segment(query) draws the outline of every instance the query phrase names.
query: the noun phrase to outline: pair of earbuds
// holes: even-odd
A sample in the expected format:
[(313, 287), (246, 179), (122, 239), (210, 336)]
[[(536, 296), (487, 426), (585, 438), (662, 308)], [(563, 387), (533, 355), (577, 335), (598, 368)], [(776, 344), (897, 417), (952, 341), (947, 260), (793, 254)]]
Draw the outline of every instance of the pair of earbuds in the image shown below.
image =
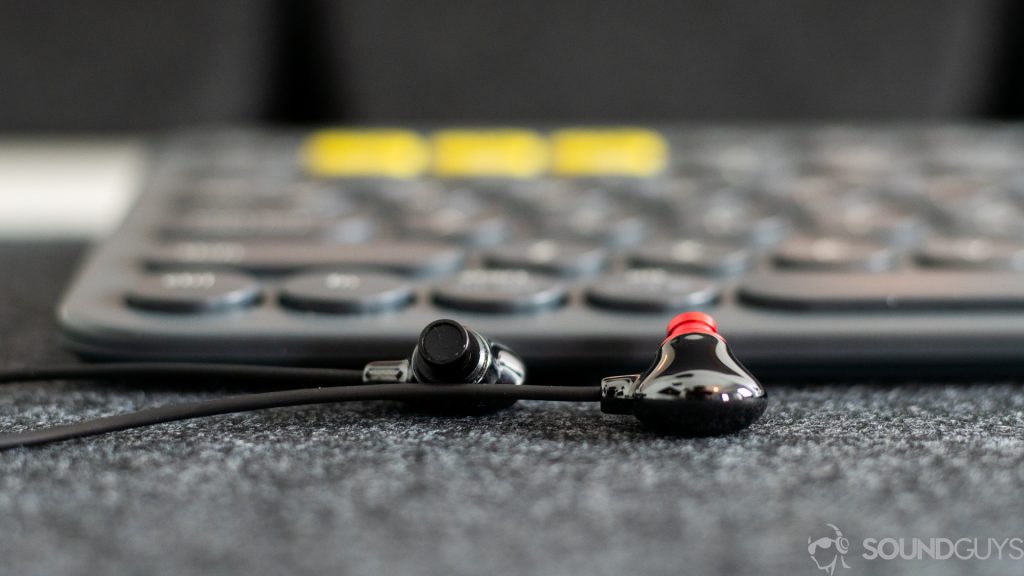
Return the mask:
[(418, 408), (435, 414), (484, 415), (509, 407), (519, 400), (541, 400), (571, 402), (600, 402), (602, 413), (634, 416), (647, 427), (659, 433), (690, 437), (715, 436), (746, 429), (765, 412), (767, 399), (763, 386), (735, 357), (711, 316), (697, 311), (677, 315), (668, 325), (667, 334), (649, 367), (642, 373), (604, 378), (599, 386), (527, 385), (525, 362), (511, 349), (452, 319), (440, 319), (424, 327), (410, 356), (403, 360), (369, 362), (363, 370), (327, 369), (211, 364), (165, 364), (155, 363), (73, 366), (31, 370), (0, 371), (0, 383), (10, 382), (104, 378), (175, 377), (204, 378), (251, 383), (305, 384), (319, 387), (234, 395), (215, 399), (166, 406), (72, 424), (0, 436), (0, 450), (42, 444), (178, 420), (287, 406), (356, 401), (395, 400), (413, 403)]

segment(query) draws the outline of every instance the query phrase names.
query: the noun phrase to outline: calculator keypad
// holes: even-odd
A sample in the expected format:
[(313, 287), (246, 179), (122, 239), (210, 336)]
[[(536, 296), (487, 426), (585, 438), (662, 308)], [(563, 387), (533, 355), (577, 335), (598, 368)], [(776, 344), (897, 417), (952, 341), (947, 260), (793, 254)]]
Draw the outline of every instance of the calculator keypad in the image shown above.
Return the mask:
[[(105, 248), (118, 254), (84, 276), (99, 296), (77, 300), (79, 308), (120, 305), (124, 323), (142, 322), (159, 339), (161, 318), (222, 318), (204, 329), (224, 342), (264, 336), (295, 346), (329, 340), (321, 319), (347, 339), (346, 322), (370, 333), (415, 334), (422, 319), (451, 314), (481, 323), (498, 337), (537, 343), (534, 350), (556, 357), (558, 346), (589, 334), (609, 342), (639, 342), (645, 326), (658, 326), (673, 312), (692, 308), (712, 310), (737, 324), (741, 347), (747, 322), (766, 351), (775, 325), (806, 335), (843, 330), (844, 323), (797, 315), (793, 311), (925, 310), (939, 317), (962, 309), (1013, 310), (1024, 305), (1024, 196), (1024, 130), (952, 127), (909, 129), (825, 127), (793, 129), (610, 129), (449, 131), (439, 135), (406, 130), (329, 131), (306, 134), (237, 131), (190, 134), (171, 139), (154, 157), (153, 177), (140, 201), (144, 209)], [(861, 316), (858, 334), (869, 334), (878, 316)], [(985, 282), (1009, 282), (997, 290)], [(881, 336), (899, 331), (879, 328)]]

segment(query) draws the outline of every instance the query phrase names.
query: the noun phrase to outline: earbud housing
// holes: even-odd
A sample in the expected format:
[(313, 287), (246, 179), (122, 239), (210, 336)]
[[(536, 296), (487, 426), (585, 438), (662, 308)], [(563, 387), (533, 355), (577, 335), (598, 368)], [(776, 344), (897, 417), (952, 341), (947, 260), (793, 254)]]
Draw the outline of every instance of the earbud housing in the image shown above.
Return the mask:
[(669, 325), (667, 335), (649, 368), (641, 374), (610, 377), (602, 381), (602, 412), (614, 414), (632, 414), (648, 427), (659, 432), (692, 437), (721, 435), (742, 430), (762, 416), (768, 404), (764, 388), (733, 354), (726, 341), (718, 332), (714, 319), (704, 313), (690, 312), (677, 316)]
[[(433, 384), (505, 384), (522, 385), (525, 381), (525, 365), (520, 357), (504, 345), (491, 341), (476, 331), (454, 320), (442, 319), (431, 323), (421, 331), (416, 346), (407, 360), (372, 362), (364, 367), (363, 382), (415, 382)], [(417, 407), (429, 412), (467, 414), (487, 414), (512, 405), (516, 400), (452, 400), (417, 403)]]

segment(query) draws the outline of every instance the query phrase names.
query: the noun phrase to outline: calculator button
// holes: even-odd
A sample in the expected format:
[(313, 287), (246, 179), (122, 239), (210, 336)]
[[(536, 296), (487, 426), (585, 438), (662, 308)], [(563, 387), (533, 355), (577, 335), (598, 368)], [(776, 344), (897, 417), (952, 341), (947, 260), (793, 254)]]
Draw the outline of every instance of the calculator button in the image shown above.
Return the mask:
[(1016, 241), (979, 237), (939, 238), (931, 239), (924, 243), (915, 257), (919, 265), (928, 267), (943, 268), (1024, 270), (1024, 245)]
[(307, 171), (316, 176), (335, 178), (370, 177), (399, 178), (411, 178), (417, 176), (425, 170), (429, 161), (430, 153), (428, 145), (416, 132), (398, 129), (374, 129), (352, 130), (320, 130), (308, 137), (302, 151), (302, 161)]
[(914, 208), (906, 203), (871, 196), (854, 192), (843, 197), (837, 198), (810, 200), (802, 204), (810, 214), (813, 228), (822, 234), (860, 238), (901, 245), (905, 245), (919, 238), (925, 227), (925, 223)]
[(845, 128), (829, 128), (808, 136), (803, 143), (805, 147), (801, 167), (803, 173), (827, 175), (834, 179), (850, 181), (868, 178), (876, 178), (892, 172), (901, 158), (898, 147), (900, 143), (892, 135), (843, 127)]
[(948, 224), (950, 228), (966, 235), (1024, 238), (1024, 208), (1018, 198), (1006, 193), (1001, 187), (984, 178), (947, 177), (935, 179), (927, 184), (927, 195), (942, 222)]
[(716, 282), (698, 277), (672, 274), (659, 269), (633, 270), (600, 281), (591, 286), (586, 293), (587, 300), (593, 305), (605, 308), (638, 311), (668, 311), (707, 306), (715, 302), (721, 294), (721, 288)]
[(928, 151), (923, 167), (934, 173), (989, 174), (1011, 173), (1020, 167), (1020, 141), (1006, 132), (982, 130), (945, 129), (927, 139)]
[(435, 132), (432, 139), (433, 149), (433, 167), (435, 175), (445, 178), (531, 178), (539, 175), (548, 168), (550, 154), (547, 141), (538, 133), (521, 129), (504, 129), (482, 130), (454, 129)]
[(548, 194), (541, 192), (537, 198), (544, 230), (551, 237), (586, 243), (598, 243), (610, 246), (625, 246), (634, 245), (642, 241), (648, 233), (646, 221), (632, 209), (619, 200), (612, 198), (610, 194), (596, 190), (564, 191), (560, 193)]
[(510, 223), (501, 211), (491, 202), (467, 190), (460, 189), (448, 192), (433, 190), (426, 190), (403, 208), (404, 214), (401, 226), (405, 236), (451, 242), (475, 246), (492, 245), (500, 242), (508, 236), (511, 230)]
[(178, 202), (181, 212), (187, 215), (203, 214), (226, 215), (269, 215), (273, 217), (288, 216), (301, 216), (325, 218), (335, 218), (362, 214), (361, 207), (342, 190), (327, 182), (301, 182), (282, 186), (282, 190), (273, 194), (260, 193), (249, 189), (245, 189), (228, 193), (221, 192), (203, 193), (178, 193)]
[(228, 180), (224, 179), (206, 179), (192, 183), (176, 193), (174, 199), (180, 209), (191, 211), (196, 210), (221, 210), (244, 209), (275, 210), (285, 209), (289, 204), (289, 198), (281, 192), (247, 179)]
[(279, 211), (284, 213), (314, 215), (323, 218), (337, 218), (349, 216), (367, 216), (367, 208), (370, 203), (361, 201), (342, 186), (334, 182), (312, 181), (314, 182), (297, 182), (286, 185), (286, 196), (287, 202)]
[(956, 214), (956, 219), (962, 230), (988, 236), (1010, 237), (1019, 238), (1024, 237), (1024, 208), (1017, 199), (1002, 195), (993, 194), (987, 196), (976, 198)]
[(457, 209), (442, 209), (430, 214), (408, 218), (403, 227), (405, 234), (410, 237), (452, 242), (473, 246), (486, 246), (498, 244), (509, 235), (511, 229), (508, 221), (497, 212), (474, 213), (461, 211)]
[(721, 276), (740, 274), (750, 269), (754, 260), (753, 251), (745, 247), (727, 243), (693, 239), (688, 239), (671, 242), (662, 242), (646, 245), (629, 255), (629, 261), (632, 266), (640, 268), (661, 268), (671, 271)]
[(780, 245), (772, 256), (772, 260), (776, 267), (783, 269), (848, 270), (881, 271), (896, 267), (896, 252), (884, 245), (862, 240), (830, 237), (808, 238), (792, 238)]
[(552, 134), (553, 170), (557, 175), (570, 177), (607, 176), (650, 177), (664, 170), (668, 162), (668, 142), (657, 132), (640, 128), (623, 127), (619, 128), (585, 129), (579, 128), (558, 130)]
[(126, 303), (134, 308), (167, 312), (197, 312), (225, 310), (250, 306), (258, 301), (262, 293), (260, 285), (254, 280), (239, 274), (208, 271), (201, 272), (170, 272), (143, 276), (135, 281), (125, 296)]
[(620, 207), (608, 207), (607, 209), (596, 207), (582, 206), (564, 219), (554, 218), (547, 227), (547, 232), (560, 237), (585, 242), (598, 243), (610, 246), (631, 246), (643, 241), (647, 233), (647, 225), (642, 218)]
[(468, 270), (463, 272), (452, 281), (437, 287), (433, 295), (435, 303), (443, 307), (476, 312), (499, 313), (513, 313), (534, 312), (553, 309), (562, 305), (567, 300), (567, 291), (564, 285), (532, 274), (525, 270)]
[(214, 211), (188, 215), (167, 224), (162, 229), (167, 238), (193, 240), (278, 240), (282, 241), (305, 240), (320, 240), (340, 242), (359, 242), (370, 238), (375, 230), (375, 222), (370, 218), (360, 215), (338, 218), (325, 218), (304, 214), (293, 214), (274, 212), (232, 212), (222, 213)]
[(786, 171), (791, 154), (786, 139), (778, 134), (770, 134), (762, 131), (730, 128), (726, 129), (717, 128), (712, 130), (696, 132), (677, 144), (673, 142), (676, 152), (674, 159), (678, 172), (690, 176), (744, 185), (763, 181), (780, 172)]
[(785, 237), (791, 225), (789, 216), (781, 206), (775, 206), (773, 202), (748, 196), (740, 193), (730, 193), (716, 191), (707, 199), (687, 207), (683, 215), (683, 225), (687, 234), (721, 241), (749, 243), (763, 245), (775, 243)]
[(223, 243), (187, 242), (153, 247), (145, 256), (145, 264), (152, 269), (211, 268), (229, 268), (262, 274), (278, 274), (313, 268), (330, 268), (382, 270), (405, 275), (424, 276), (449, 273), (461, 267), (466, 255), (464, 249), (433, 243), (379, 242), (353, 245), (306, 243), (273, 243), (259, 242)]
[(280, 300), (283, 306), (295, 309), (331, 313), (372, 313), (398, 309), (409, 304), (414, 299), (414, 292), (411, 286), (400, 278), (377, 274), (357, 274), (341, 272), (326, 272), (305, 274), (288, 279), (280, 288)]
[(907, 273), (826, 273), (798, 272), (782, 274), (757, 274), (747, 277), (739, 287), (738, 294), (741, 302), (750, 306), (784, 309), (816, 310), (934, 310), (1024, 308), (1024, 276), (1015, 273), (937, 272)]
[(606, 251), (597, 247), (575, 244), (560, 243), (552, 240), (540, 240), (536, 241), (508, 244), (492, 250), (484, 254), (484, 262), (488, 267), (506, 269), (524, 269), (538, 273), (567, 277), (576, 277), (594, 275), (604, 269), (608, 262), (608, 255)]

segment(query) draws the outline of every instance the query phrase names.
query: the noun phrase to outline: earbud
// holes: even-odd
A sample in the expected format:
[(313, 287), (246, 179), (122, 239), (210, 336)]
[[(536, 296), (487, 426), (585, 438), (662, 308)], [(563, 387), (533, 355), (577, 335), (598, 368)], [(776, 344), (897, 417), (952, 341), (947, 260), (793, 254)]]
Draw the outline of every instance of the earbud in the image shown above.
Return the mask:
[(571, 402), (600, 402), (603, 413), (632, 414), (652, 430), (686, 436), (707, 436), (730, 433), (747, 427), (762, 415), (766, 407), (766, 393), (754, 377), (735, 359), (711, 316), (693, 311), (677, 316), (669, 325), (668, 334), (649, 369), (641, 374), (605, 378), (600, 386), (526, 385), (524, 362), (507, 347), (491, 341), (469, 327), (445, 318), (425, 326), (409, 359), (371, 362), (362, 370), (204, 364), (145, 364), (84, 365), (0, 371), (0, 382), (165, 376), (272, 383), (304, 383), (311, 387), (250, 394), (242, 394), (166, 406), (24, 432), (0, 434), (0, 450), (47, 443), (185, 419), (286, 406), (374, 400), (399, 400), (434, 413), (485, 414), (513, 405), (518, 399)]
[(719, 435), (741, 430), (749, 426), (764, 413), (767, 403), (765, 389), (735, 357), (723, 337), (718, 334), (717, 324), (711, 316), (697, 311), (677, 315), (669, 324), (666, 337), (649, 368), (641, 374), (604, 378), (601, 385), (601, 408), (603, 412), (613, 414), (632, 414), (648, 427), (659, 432), (691, 437)]
[[(363, 381), (369, 383), (381, 382), (455, 384), (503, 384), (522, 385), (525, 381), (525, 363), (507, 347), (489, 340), (478, 332), (454, 320), (442, 318), (427, 325), (420, 333), (416, 346), (408, 359), (393, 361), (380, 361), (367, 364), (363, 372)], [(490, 413), (512, 405), (516, 399), (483, 400), (418, 401), (416, 406), (431, 412), (477, 414)]]

